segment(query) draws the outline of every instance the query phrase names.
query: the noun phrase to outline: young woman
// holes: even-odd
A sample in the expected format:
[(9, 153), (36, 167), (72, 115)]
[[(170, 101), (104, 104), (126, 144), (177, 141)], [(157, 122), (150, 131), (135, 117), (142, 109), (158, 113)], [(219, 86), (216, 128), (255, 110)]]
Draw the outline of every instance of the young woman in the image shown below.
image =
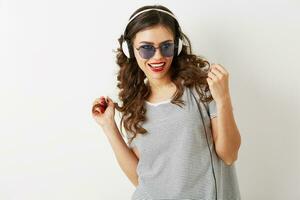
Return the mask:
[[(96, 121), (103, 129), (113, 149), (119, 165), (136, 188), (131, 200), (169, 199), (210, 200), (216, 199), (223, 200), (236, 200), (241, 199), (234, 162), (237, 160), (241, 140), (239, 132), (234, 119), (228, 85), (229, 75), (225, 68), (218, 64), (212, 64), (196, 55), (192, 54), (191, 43), (187, 36), (183, 33), (175, 16), (168, 8), (158, 5), (141, 7), (132, 14), (123, 35), (119, 38), (120, 46), (117, 51), (117, 64), (121, 67), (117, 77), (118, 81), (119, 95), (122, 105), (120, 106), (107, 97), (107, 108), (101, 112), (95, 105), (105, 104), (105, 97), (97, 98), (93, 104), (93, 116)], [(114, 118), (115, 108), (122, 114), (120, 129), (120, 133)], [(121, 135), (123, 125), (126, 131), (127, 145)]]

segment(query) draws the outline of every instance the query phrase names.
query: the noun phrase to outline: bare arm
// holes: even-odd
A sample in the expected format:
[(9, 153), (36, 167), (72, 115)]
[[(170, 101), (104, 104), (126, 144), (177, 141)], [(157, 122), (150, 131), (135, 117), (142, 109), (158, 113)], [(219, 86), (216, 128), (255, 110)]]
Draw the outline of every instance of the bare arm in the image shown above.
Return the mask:
[(232, 110), (232, 106), (230, 98), (229, 85), (229, 74), (225, 68), (219, 64), (212, 64), (210, 70), (207, 80), (211, 93), (217, 105), (217, 109), (218, 115), (217, 119), (212, 119), (212, 130), (215, 143), (216, 152), (218, 155), (226, 164), (230, 165), (237, 159), (238, 155), (238, 151), (241, 144), (241, 137), (234, 118)]
[(134, 152), (129, 148), (122, 137), (116, 124), (115, 121), (114, 121), (104, 126), (103, 125), (103, 130), (109, 141), (115, 154), (116, 160), (117, 158), (118, 163), (123, 171), (135, 187), (138, 185), (138, 176), (136, 172), (137, 165), (138, 163), (138, 159)]
[(211, 120), (212, 122), (212, 130), (214, 138), (216, 151), (218, 155), (227, 165), (233, 164), (235, 160), (236, 161), (238, 157), (238, 153), (241, 143), (241, 137), (234, 118), (230, 99), (229, 99), (222, 104), (217, 104), (218, 110), (218, 117), (215, 118)]

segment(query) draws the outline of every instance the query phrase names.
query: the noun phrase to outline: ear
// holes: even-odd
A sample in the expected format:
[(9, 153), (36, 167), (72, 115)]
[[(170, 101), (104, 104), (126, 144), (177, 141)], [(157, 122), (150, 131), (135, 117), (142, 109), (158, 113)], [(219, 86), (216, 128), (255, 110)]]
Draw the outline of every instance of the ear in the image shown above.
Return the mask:
[(181, 39), (179, 37), (178, 39), (178, 44), (177, 55), (179, 55), (182, 49), (183, 43)]
[(130, 58), (130, 55), (128, 43), (126, 40), (123, 40), (122, 45), (121, 47), (123, 52), (126, 56), (128, 58)]
[(129, 54), (130, 58), (134, 58), (135, 57), (134, 52), (133, 46), (130, 42), (128, 45)]

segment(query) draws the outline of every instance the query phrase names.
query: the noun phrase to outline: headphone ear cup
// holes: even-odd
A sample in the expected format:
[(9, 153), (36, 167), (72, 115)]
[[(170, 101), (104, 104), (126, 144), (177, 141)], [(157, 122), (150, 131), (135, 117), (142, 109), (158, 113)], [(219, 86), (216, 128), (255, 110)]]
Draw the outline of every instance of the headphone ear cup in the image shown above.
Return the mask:
[(179, 55), (182, 49), (183, 43), (181, 39), (179, 37), (178, 41), (177, 54), (178, 55)]
[(125, 54), (127, 58), (130, 58), (130, 55), (128, 45), (126, 40), (125, 39), (122, 43), (122, 50), (124, 54)]

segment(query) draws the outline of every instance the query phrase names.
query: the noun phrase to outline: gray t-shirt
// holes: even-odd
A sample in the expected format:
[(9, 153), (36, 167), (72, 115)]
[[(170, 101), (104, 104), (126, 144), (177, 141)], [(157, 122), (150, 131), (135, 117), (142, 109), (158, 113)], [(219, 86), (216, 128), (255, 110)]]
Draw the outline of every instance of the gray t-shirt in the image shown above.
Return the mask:
[[(215, 185), (212, 168), (210, 155), (200, 113), (199, 112), (195, 100), (190, 92), (189, 88), (185, 87), (182, 99), (186, 104), (182, 108), (170, 102), (170, 100), (155, 104), (145, 101), (147, 111), (146, 116), (147, 120), (141, 125), (149, 132), (144, 135), (140, 134), (134, 139), (129, 147), (137, 147), (140, 157), (137, 168), (138, 180), (139, 184), (133, 194), (131, 200), (215, 200)], [(213, 100), (208, 105), (208, 114), (202, 102), (200, 103), (208, 136), (209, 145), (212, 153), (214, 170), (217, 183), (217, 190), (218, 200), (241, 200), (236, 171), (235, 164), (227, 165), (217, 156), (214, 148), (211, 130), (210, 118), (217, 117), (217, 111), (216, 102)], [(198, 101), (198, 95), (194, 88), (190, 88)]]

